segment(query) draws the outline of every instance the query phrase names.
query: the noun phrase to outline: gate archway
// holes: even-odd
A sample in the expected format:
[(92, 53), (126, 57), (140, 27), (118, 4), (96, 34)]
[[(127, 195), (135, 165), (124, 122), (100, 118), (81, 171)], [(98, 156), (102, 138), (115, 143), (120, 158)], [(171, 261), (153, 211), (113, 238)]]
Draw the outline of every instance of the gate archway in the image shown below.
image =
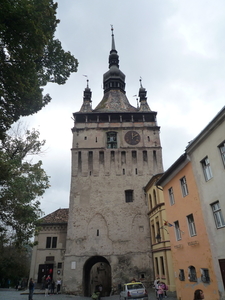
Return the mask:
[(109, 296), (111, 291), (111, 268), (110, 264), (107, 259), (101, 256), (93, 256), (86, 261), (83, 268), (83, 286), (84, 296), (88, 297), (91, 296), (95, 289), (97, 285), (102, 285), (102, 296)]

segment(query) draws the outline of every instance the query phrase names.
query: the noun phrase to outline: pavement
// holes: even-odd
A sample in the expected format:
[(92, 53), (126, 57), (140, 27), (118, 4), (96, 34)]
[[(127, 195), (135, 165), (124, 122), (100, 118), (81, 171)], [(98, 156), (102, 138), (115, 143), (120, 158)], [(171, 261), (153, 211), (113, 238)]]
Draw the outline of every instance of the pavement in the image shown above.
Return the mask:
[[(43, 290), (35, 289), (34, 291), (33, 300), (62, 300), (74, 299), (75, 300), (91, 300), (91, 297), (76, 296), (72, 295), (62, 294), (56, 294), (50, 295), (47, 297), (45, 297), (44, 292)], [(0, 289), (0, 300), (28, 300), (28, 291), (18, 291), (14, 289)], [(113, 296), (105, 297), (101, 297), (101, 300), (119, 300), (119, 295), (111, 295)], [(147, 299), (151, 300), (156, 300), (155, 291), (152, 289), (148, 291), (149, 298)], [(177, 300), (176, 295), (172, 293), (168, 292), (168, 298), (164, 300)]]

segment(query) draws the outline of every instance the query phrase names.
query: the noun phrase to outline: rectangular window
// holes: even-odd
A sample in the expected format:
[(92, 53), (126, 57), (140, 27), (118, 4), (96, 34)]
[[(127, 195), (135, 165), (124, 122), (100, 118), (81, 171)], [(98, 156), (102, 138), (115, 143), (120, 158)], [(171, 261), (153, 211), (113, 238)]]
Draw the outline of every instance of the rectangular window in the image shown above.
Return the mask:
[(47, 237), (46, 240), (46, 248), (51, 248), (51, 237)]
[(112, 149), (118, 148), (117, 147), (117, 133), (115, 132), (108, 132), (107, 135), (107, 148)]
[(210, 281), (209, 270), (205, 268), (202, 268), (200, 269), (201, 273), (201, 278), (202, 282), (207, 283), (211, 282)]
[(146, 162), (148, 161), (147, 152), (148, 151), (143, 151), (143, 161)]
[(213, 177), (212, 174), (210, 163), (208, 157), (204, 158), (201, 162), (202, 166), (205, 179), (207, 181), (211, 179)]
[(159, 258), (155, 257), (155, 267), (157, 275), (159, 276), (159, 270), (158, 259)]
[(165, 269), (164, 264), (164, 260), (162, 256), (160, 256), (161, 270), (163, 277), (165, 274)]
[(175, 204), (174, 196), (173, 189), (172, 187), (168, 189), (169, 195), (170, 204), (171, 206)]
[(177, 241), (181, 240), (181, 233), (179, 225), (179, 221), (175, 221), (174, 224), (175, 232), (175, 236)]
[(194, 236), (197, 235), (194, 221), (193, 214), (191, 214), (187, 216), (188, 225), (189, 229), (190, 236)]
[(57, 248), (57, 237), (53, 237), (52, 240), (52, 248)]
[(126, 203), (131, 202), (133, 202), (133, 190), (126, 190), (125, 193), (125, 199)]
[(57, 246), (57, 237), (47, 237), (46, 240), (46, 248), (56, 248)]
[(188, 189), (185, 175), (184, 177), (180, 179), (180, 181), (182, 192), (183, 197), (187, 196), (188, 194)]
[(155, 229), (155, 227), (153, 223), (151, 225), (151, 234), (152, 232), (151, 236), (152, 238), (152, 242), (153, 244), (156, 243)]
[(57, 268), (60, 269), (62, 268), (62, 263), (60, 262), (58, 262), (58, 264)]
[(185, 281), (185, 274), (183, 269), (180, 269), (179, 272), (179, 277), (180, 281)]
[(216, 202), (212, 204), (211, 205), (215, 221), (216, 227), (219, 228), (224, 227), (225, 225), (224, 219), (222, 213), (220, 206), (219, 201)]
[(221, 157), (225, 168), (225, 140), (223, 143), (218, 146), (221, 154)]

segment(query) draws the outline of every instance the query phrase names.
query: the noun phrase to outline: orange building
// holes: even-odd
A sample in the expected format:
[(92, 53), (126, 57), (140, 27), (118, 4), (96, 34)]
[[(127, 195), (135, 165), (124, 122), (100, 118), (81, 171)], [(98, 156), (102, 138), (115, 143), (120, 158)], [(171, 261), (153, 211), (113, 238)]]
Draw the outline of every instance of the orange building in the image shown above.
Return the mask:
[(206, 295), (207, 299), (220, 299), (216, 279), (210, 246), (202, 212), (198, 189), (194, 178), (191, 161), (185, 152), (171, 167), (170, 167), (158, 181), (157, 185), (163, 186), (163, 190), (168, 221), (167, 225), (170, 235), (171, 249), (172, 253), (177, 295), (177, 299), (188, 300), (192, 300), (195, 289), (202, 289)]

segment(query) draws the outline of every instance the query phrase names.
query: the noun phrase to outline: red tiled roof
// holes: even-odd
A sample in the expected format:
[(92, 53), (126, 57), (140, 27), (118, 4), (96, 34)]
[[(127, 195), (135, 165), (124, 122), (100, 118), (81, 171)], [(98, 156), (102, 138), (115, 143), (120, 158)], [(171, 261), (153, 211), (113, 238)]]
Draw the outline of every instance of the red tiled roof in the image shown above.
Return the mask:
[(48, 215), (42, 218), (41, 219), (42, 224), (50, 224), (63, 223), (67, 223), (68, 221), (68, 217), (69, 209), (67, 208), (63, 208), (65, 209), (59, 209)]

